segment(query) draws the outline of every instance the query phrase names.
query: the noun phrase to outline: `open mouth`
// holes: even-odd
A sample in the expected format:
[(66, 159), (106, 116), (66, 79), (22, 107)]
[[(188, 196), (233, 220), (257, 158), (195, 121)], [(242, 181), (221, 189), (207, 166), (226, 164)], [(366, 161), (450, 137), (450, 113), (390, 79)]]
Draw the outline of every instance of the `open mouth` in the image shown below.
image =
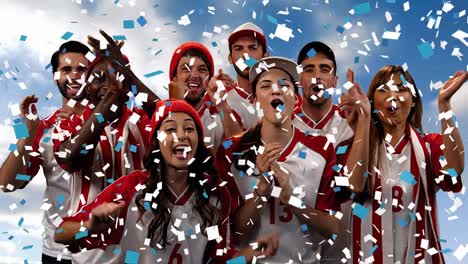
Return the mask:
[(188, 145), (178, 145), (173, 148), (173, 153), (176, 158), (180, 160), (183, 160), (187, 159), (187, 154), (191, 152), (191, 147)]
[(189, 83), (187, 84), (188, 90), (199, 89), (201, 87), (200, 83)]
[(319, 94), (322, 90), (323, 92), (324, 88), (323, 84), (314, 84), (311, 89), (312, 89), (312, 90), (314, 94)]
[(271, 106), (275, 109), (281, 111), (283, 107), (284, 103), (281, 99), (273, 99), (271, 102)]
[(394, 106), (388, 106), (385, 108), (387, 113), (391, 115), (393, 115), (397, 112), (399, 108)]

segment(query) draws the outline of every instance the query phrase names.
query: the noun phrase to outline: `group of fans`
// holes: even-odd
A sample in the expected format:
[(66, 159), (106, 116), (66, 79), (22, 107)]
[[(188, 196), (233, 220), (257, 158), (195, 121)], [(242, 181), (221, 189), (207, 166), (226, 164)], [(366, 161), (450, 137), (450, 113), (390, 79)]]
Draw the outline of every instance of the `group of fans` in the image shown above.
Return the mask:
[[(197, 42), (186, 42), (175, 49), (169, 65), (169, 99), (161, 99), (132, 72), (129, 59), (120, 52), (124, 42), (114, 40), (101, 30), (108, 47), (102, 51), (100, 41), (90, 36), (88, 42), (92, 49), (77, 41), (66, 41), (51, 57), (53, 77), (63, 98), (63, 106), (45, 119), (38, 118), (35, 95), (26, 97), (21, 104), (22, 120), (27, 125), (29, 136), (18, 140), (16, 150), (11, 152), (0, 169), (0, 187), (6, 192), (25, 187), (29, 181), (17, 175), (36, 176), (41, 166), (47, 182), (44, 200), (51, 207), (44, 212), (43, 263), (311, 263), (444, 263), (443, 246), (438, 236), (436, 193), (438, 189), (456, 192), (462, 189), (461, 174), (464, 168), (464, 147), (450, 104), (451, 98), (468, 78), (468, 73), (459, 71), (445, 83), (438, 96), (442, 134), (426, 134), (422, 127), (422, 105), (421, 94), (408, 70), (400, 66), (386, 65), (374, 75), (366, 95), (354, 79), (354, 73), (348, 69), (344, 89), (338, 89), (337, 63), (332, 49), (320, 41), (310, 42), (301, 49), (295, 62), (285, 58), (270, 56), (262, 29), (251, 23), (245, 23), (234, 30), (229, 37), (229, 61), (236, 71), (236, 81), (221, 69), (217, 69), (208, 48)], [(332, 103), (332, 96), (336, 97), (339, 104)]]

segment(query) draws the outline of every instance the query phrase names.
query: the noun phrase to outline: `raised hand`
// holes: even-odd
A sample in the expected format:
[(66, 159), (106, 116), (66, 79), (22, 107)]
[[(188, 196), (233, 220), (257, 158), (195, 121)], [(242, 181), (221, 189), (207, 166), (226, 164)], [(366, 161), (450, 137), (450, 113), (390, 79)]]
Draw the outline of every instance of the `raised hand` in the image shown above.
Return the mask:
[(186, 90), (184, 87), (180, 87), (175, 80), (175, 76), (174, 78), (169, 84), (169, 98), (183, 100), (185, 96)]
[(350, 126), (354, 131), (356, 130), (357, 122), (360, 117), (367, 119), (370, 117), (370, 112), (371, 110), (370, 103), (366, 94), (362, 90), (358, 82), (354, 82), (354, 72), (348, 68), (347, 75), (348, 81), (352, 82), (355, 85), (349, 89), (349, 94), (343, 94), (340, 98), (340, 102), (339, 106), (344, 113), (347, 121)]
[(280, 201), (284, 204), (288, 204), (291, 196), (291, 188), (289, 184), (289, 175), (281, 169), (279, 164), (276, 162), (271, 163), (271, 168), (274, 174), (273, 175), (275, 180), (278, 184), (278, 185), (281, 189), (280, 198), (279, 196)]
[(262, 173), (270, 171), (270, 167), (273, 161), (274, 161), (278, 158), (280, 153), (282, 149), (283, 148), (281, 144), (277, 143), (273, 143), (265, 146), (265, 148), (262, 154), (257, 155), (256, 161), (256, 165), (261, 175)]
[(26, 125), (28, 129), (29, 135), (35, 135), (35, 134), (40, 123), (40, 118), (39, 120), (37, 108), (35, 104), (38, 102), (38, 98), (33, 95), (24, 98), (20, 105), (21, 117), (25, 117), (26, 121)]
[(59, 111), (56, 116), (57, 121), (64, 120), (65, 120), (69, 119), (72, 114), (74, 113), (74, 109), (71, 107), (65, 104)]
[(442, 88), (439, 92), (438, 99), (439, 107), (449, 105), (452, 97), (461, 87), (466, 81), (468, 78), (468, 72), (458, 71), (457, 71), (452, 78), (451, 78), (447, 80)]
[(122, 210), (125, 206), (125, 202), (121, 201), (113, 203), (104, 203), (98, 206), (92, 210), (89, 220), (86, 227), (89, 231), (93, 233), (97, 233), (101, 232), (111, 225), (116, 219), (120, 214)]
[(122, 46), (123, 48), (124, 42), (125, 41), (114, 41), (107, 33), (102, 30), (100, 30), (101, 35), (106, 39), (107, 43), (107, 48), (105, 49), (101, 49), (100, 42), (99, 40), (91, 36), (88, 36), (88, 44), (92, 47), (94, 52), (99, 53), (103, 56), (108, 50), (108, 56), (113, 60), (119, 63), (121, 67), (122, 66), (125, 66), (126, 62), (121, 51)]
[(224, 87), (228, 87), (232, 86), (235, 82), (228, 74), (224, 73), (222, 69), (220, 69), (217, 75), (213, 76), (209, 81), (204, 82), (204, 86), (207, 87), (206, 91), (210, 97), (211, 101), (214, 105), (217, 105), (217, 102), (220, 103), (219, 98), (223, 98), (226, 91), (227, 90), (219, 91), (218, 90), (218, 86), (217, 81), (221, 81), (223, 83)]

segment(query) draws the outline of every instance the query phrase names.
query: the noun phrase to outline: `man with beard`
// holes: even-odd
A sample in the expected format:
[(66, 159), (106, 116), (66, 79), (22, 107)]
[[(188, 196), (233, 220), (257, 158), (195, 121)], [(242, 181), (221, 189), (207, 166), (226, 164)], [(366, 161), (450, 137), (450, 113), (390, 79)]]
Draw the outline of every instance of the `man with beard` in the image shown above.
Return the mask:
[(85, 56), (90, 51), (88, 47), (78, 41), (70, 41), (61, 45), (59, 49), (52, 55), (51, 62), (54, 79), (59, 90), (62, 95), (62, 107), (43, 120), (39, 119), (35, 104), (39, 101), (34, 95), (26, 97), (21, 104), (21, 116), (27, 127), (29, 136), (18, 140), (15, 151), (11, 152), (0, 169), (0, 186), (4, 192), (14, 191), (18, 188), (23, 189), (38, 173), (41, 165), (47, 183), (44, 195), (45, 205), (50, 206), (49, 210), (44, 210), (43, 223), (45, 230), (43, 238), (42, 263), (71, 263), (72, 255), (65, 252), (65, 246), (54, 242), (54, 231), (59, 220), (68, 213), (70, 206), (70, 175), (59, 167), (54, 157), (51, 138), (54, 127), (59, 120), (67, 119), (72, 114), (81, 114), (84, 108), (80, 103), (86, 94), (83, 90), (89, 62)]
[(224, 137), (229, 137), (242, 131), (240, 124), (236, 121), (240, 119), (223, 98), (218, 86), (229, 87), (235, 82), (220, 70), (219, 74), (214, 77), (214, 63), (210, 52), (205, 46), (197, 42), (192, 41), (184, 43), (175, 50), (170, 63), (169, 75), (172, 80), (169, 85), (169, 97), (172, 98), (185, 100), (197, 111), (202, 120), (205, 131), (205, 135), (204, 142), (211, 151), (215, 154)]
[(237, 74), (237, 83), (227, 87), (227, 92), (226, 100), (228, 105), (232, 108), (235, 115), (239, 116), (241, 124), (244, 129), (248, 129), (254, 127), (261, 117), (257, 113), (257, 108), (254, 103), (251, 84), (249, 81), (249, 73), (250, 67), (258, 60), (269, 55), (267, 47), (266, 39), (262, 30), (253, 23), (248, 22), (241, 25), (232, 32), (228, 39), (229, 49), (230, 52), (228, 58), (229, 61), (233, 66)]
[[(328, 144), (333, 144), (337, 152), (338, 162), (349, 184), (340, 182), (340, 186), (349, 188), (352, 192), (359, 193), (364, 190), (365, 180), (362, 176), (367, 174), (368, 169), (370, 105), (366, 95), (362, 91), (358, 83), (354, 82), (354, 73), (349, 69), (347, 73), (348, 81), (344, 86), (350, 90), (341, 96), (339, 105), (334, 105), (330, 95), (334, 90), (338, 82), (338, 77), (336, 73), (336, 60), (332, 49), (322, 42), (315, 41), (307, 44), (300, 50), (297, 62), (302, 65), (303, 70), (300, 81), (303, 91), (303, 104), (297, 106), (293, 114), (293, 125), (307, 134), (320, 134), (327, 137)], [(343, 215), (342, 221), (344, 228), (338, 233), (338, 237), (333, 246), (323, 252), (322, 257), (322, 263), (336, 263), (346, 256), (341, 251), (350, 245), (350, 239), (351, 201), (342, 204), (341, 208)], [(354, 193), (349, 196), (342, 199), (354, 198)]]

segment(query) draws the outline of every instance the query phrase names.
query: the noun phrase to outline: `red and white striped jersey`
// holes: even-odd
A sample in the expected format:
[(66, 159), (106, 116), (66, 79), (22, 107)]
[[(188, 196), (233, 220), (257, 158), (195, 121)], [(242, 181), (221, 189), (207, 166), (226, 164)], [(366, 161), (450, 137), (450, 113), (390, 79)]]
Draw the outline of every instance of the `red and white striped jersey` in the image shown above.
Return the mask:
[[(143, 164), (142, 160), (145, 153), (145, 148), (150, 132), (150, 120), (142, 109), (136, 109), (131, 110), (126, 108), (121, 117), (114, 122), (106, 126), (100, 137), (99, 143), (91, 149), (83, 149), (83, 151), (94, 151), (93, 164), (78, 171), (74, 171), (63, 164), (59, 162), (59, 165), (66, 170), (73, 172), (71, 184), (71, 208), (72, 212), (76, 212), (85, 204), (94, 200), (98, 193), (102, 191), (105, 187), (117, 179), (132, 172), (143, 168)], [(94, 114), (92, 106), (88, 106), (82, 115), (73, 117), (67, 120), (60, 122), (53, 135), (55, 156), (66, 157), (67, 153), (57, 151), (60, 145), (69, 138), (75, 137), (78, 133), (85, 120)]]
[(56, 121), (56, 116), (60, 110), (56, 110), (53, 114), (41, 120), (33, 142), (30, 161), (30, 165), (27, 169), (26, 174), (32, 177), (36, 176), (41, 166), (46, 180), (46, 186), (44, 194), (44, 205), (49, 208), (44, 211), (42, 223), (45, 230), (43, 238), (43, 247), (42, 251), (45, 255), (56, 258), (61, 256), (61, 259), (70, 259), (73, 257), (65, 250), (65, 246), (54, 241), (54, 236), (55, 230), (58, 225), (57, 221), (61, 222), (61, 217), (65, 217), (70, 209), (70, 175), (58, 165), (54, 156), (53, 147), (53, 143), (51, 139), (52, 134)]
[(335, 147), (344, 141), (350, 139), (354, 135), (353, 131), (340, 111), (337, 105), (332, 105), (330, 109), (324, 116), (320, 121), (316, 122), (313, 120), (304, 112), (301, 104), (296, 107), (293, 112), (292, 119), (292, 124), (297, 128), (303, 132), (307, 134), (313, 134), (315, 133), (320, 135), (327, 136), (328, 140), (332, 142)]
[(194, 207), (194, 193), (188, 190), (178, 197), (169, 197), (171, 212), (171, 221), (167, 231), (167, 237), (168, 245), (164, 248), (152, 248), (149, 242), (148, 227), (155, 216), (151, 210), (147, 210), (140, 220), (140, 214), (136, 205), (136, 198), (141, 192), (149, 176), (148, 171), (135, 171), (127, 176), (121, 178), (109, 186), (97, 196), (95, 201), (85, 206), (82, 211), (71, 217), (65, 218), (63, 222), (72, 221), (87, 221), (93, 209), (104, 202), (124, 201), (126, 205), (117, 219), (114, 226), (100, 234), (79, 233), (86, 234), (70, 246), (71, 252), (77, 252), (83, 249), (105, 249), (111, 245), (120, 244), (111, 251), (106, 249), (106, 255), (100, 259), (98, 263), (121, 263), (132, 258), (134, 262), (141, 263), (208, 263), (223, 263), (236, 253), (232, 246), (229, 219), (230, 211), (236, 209), (236, 198), (232, 198), (225, 185), (218, 185), (216, 189), (208, 198), (210, 204), (219, 210), (215, 221), (217, 225), (201, 229), (202, 219)]
[[(298, 129), (294, 129), (292, 138), (282, 151), (277, 161), (280, 166), (289, 174), (289, 183), (294, 192), (295, 206), (305, 206), (309, 208), (316, 208), (323, 211), (340, 210), (332, 183), (334, 176), (333, 168), (336, 163), (336, 157), (332, 144), (325, 148), (326, 140), (323, 136), (307, 136)], [(256, 225), (255, 231), (250, 236), (246, 236), (237, 244), (244, 246), (255, 241), (256, 236), (271, 234), (275, 230), (278, 234), (279, 242), (279, 248), (275, 256), (259, 259), (256, 263), (286, 263), (290, 261), (294, 263), (316, 263), (320, 257), (320, 243), (327, 240), (314, 230), (309, 230), (308, 226), (300, 221), (292, 212), (289, 205), (280, 204), (279, 199), (271, 198), (263, 207), (259, 221)], [(233, 144), (227, 149), (220, 147), (217, 156), (217, 168), (226, 181), (230, 182), (232, 191), (239, 192), (242, 199), (252, 199), (255, 186), (259, 179), (251, 173), (237, 170), (233, 163), (234, 157), (244, 150), (238, 147), (240, 137), (231, 138)]]
[(372, 178), (374, 188), (371, 196), (362, 204), (354, 204), (352, 223), (353, 247), (353, 263), (408, 263), (445, 263), (438, 235), (436, 193), (439, 188), (445, 191), (460, 191), (462, 186), (460, 176), (452, 177), (441, 172), (445, 160), (441, 148), (443, 141), (441, 134), (419, 135), (415, 130), (408, 126), (407, 132), (394, 149), (390, 146), (380, 145), (376, 171)]

